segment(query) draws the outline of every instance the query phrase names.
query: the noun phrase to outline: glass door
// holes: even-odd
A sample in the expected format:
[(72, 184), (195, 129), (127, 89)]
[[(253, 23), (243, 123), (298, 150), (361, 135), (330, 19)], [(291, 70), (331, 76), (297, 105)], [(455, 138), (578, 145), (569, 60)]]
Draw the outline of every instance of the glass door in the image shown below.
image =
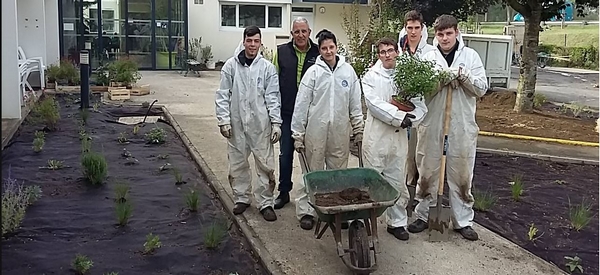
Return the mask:
[(152, 4), (153, 0), (127, 0), (127, 51), (129, 55), (138, 65), (140, 69), (154, 69), (154, 64), (153, 44), (154, 30), (152, 16)]
[(102, 49), (99, 40), (101, 33), (99, 30), (99, 6), (97, 0), (60, 0), (60, 4), (62, 20), (59, 27), (62, 34), (61, 53), (62, 59), (67, 59), (76, 64), (79, 64), (79, 55), (81, 50), (86, 49), (86, 45), (90, 51), (90, 60), (92, 67), (97, 66), (101, 57), (100, 53)]
[(185, 4), (185, 0), (154, 0), (156, 5), (155, 14), (155, 24), (154, 24), (156, 35), (156, 47), (155, 51), (156, 61), (156, 69), (170, 69), (181, 68), (182, 65), (183, 53), (185, 53), (185, 25), (186, 21), (184, 18)]

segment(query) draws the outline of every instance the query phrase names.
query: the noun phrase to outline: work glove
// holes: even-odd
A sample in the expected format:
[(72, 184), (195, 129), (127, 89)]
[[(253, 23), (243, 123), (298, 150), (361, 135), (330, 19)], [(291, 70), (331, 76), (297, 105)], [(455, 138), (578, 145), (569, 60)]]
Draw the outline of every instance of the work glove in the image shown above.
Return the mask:
[(299, 141), (295, 140), (297, 141), (294, 141), (294, 146), (295, 150), (299, 153), (304, 152), (305, 148), (304, 144), (302, 143), (304, 142)]
[(459, 75), (457, 76), (457, 80), (461, 83), (469, 82), (470, 74), (468, 70), (464, 68), (461, 68)]
[(281, 136), (281, 131), (280, 124), (272, 124), (271, 137), (271, 143), (276, 143), (280, 140)]
[(362, 142), (363, 138), (363, 134), (362, 133), (358, 133), (354, 135), (354, 144), (358, 144)]
[(224, 137), (228, 139), (231, 138), (231, 126), (227, 124), (228, 125), (224, 125), (220, 126), (220, 131), (223, 136)]
[(401, 124), (401, 128), (405, 129), (406, 128), (412, 127), (412, 123), (411, 119), (417, 118), (412, 114), (408, 113), (407, 113), (404, 118)]

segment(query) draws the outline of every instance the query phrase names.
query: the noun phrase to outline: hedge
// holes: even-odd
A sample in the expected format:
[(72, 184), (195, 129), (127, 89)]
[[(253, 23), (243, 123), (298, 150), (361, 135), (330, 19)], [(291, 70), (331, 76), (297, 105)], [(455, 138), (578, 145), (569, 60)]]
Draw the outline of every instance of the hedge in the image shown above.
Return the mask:
[(552, 56), (565, 57), (569, 59), (568, 61), (560, 59), (551, 59), (548, 64), (551, 66), (579, 68), (598, 70), (599, 68), (599, 53), (598, 48), (593, 46), (583, 47), (567, 47), (551, 45), (539, 45), (539, 51), (542, 52), (551, 53)]

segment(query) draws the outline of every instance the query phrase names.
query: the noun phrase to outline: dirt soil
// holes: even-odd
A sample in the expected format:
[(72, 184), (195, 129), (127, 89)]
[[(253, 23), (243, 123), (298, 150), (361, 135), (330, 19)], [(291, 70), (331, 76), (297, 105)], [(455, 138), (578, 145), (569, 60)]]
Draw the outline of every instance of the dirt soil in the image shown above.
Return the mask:
[[(135, 107), (102, 106), (99, 113), (91, 111), (86, 128), (92, 137), (92, 148), (106, 157), (108, 164), (108, 177), (104, 186), (92, 187), (84, 182), (80, 162), (81, 143), (79, 139), (78, 104), (73, 99), (65, 100), (65, 96), (60, 96), (61, 118), (58, 131), (46, 133), (46, 142), (42, 152), (34, 154), (32, 147), (34, 131), (42, 129), (41, 125), (23, 125), (11, 142), (2, 152), (2, 173), (5, 178), (9, 175), (27, 185), (40, 185), (43, 191), (42, 198), (29, 207), (20, 229), (2, 240), (2, 274), (72, 274), (71, 263), (77, 254), (83, 254), (93, 261), (92, 274), (104, 274), (112, 271), (121, 274), (211, 274), (268, 274), (252, 254), (246, 241), (228, 219), (221, 204), (214, 197), (196, 166), (172, 127), (161, 121), (157, 125), (166, 131), (166, 143), (159, 145), (146, 145), (143, 138), (155, 125), (149, 124), (141, 128), (137, 136), (132, 135), (133, 126), (110, 123), (123, 114), (143, 115), (145, 110)], [(127, 226), (121, 227), (116, 226), (114, 186), (118, 182), (127, 182), (130, 186), (129, 200), (133, 205), (133, 213)], [(212, 224), (221, 224), (225, 226), (222, 232), (225, 236), (216, 249), (207, 249), (204, 244), (204, 234)], [(200, 203), (198, 213), (187, 210), (184, 201), (184, 192), (194, 185), (200, 193)], [(152, 255), (141, 255), (148, 232), (159, 236), (163, 246)], [(176, 185), (173, 170), (158, 171), (166, 162), (180, 171), (186, 184)], [(49, 159), (60, 160), (68, 167), (58, 170), (38, 169), (46, 165)], [(120, 144), (117, 140), (120, 133), (128, 133), (129, 144)], [(126, 149), (132, 156), (129, 160), (121, 155)]]
[[(561, 269), (565, 270), (565, 256), (573, 257), (577, 256), (582, 259), (581, 264), (585, 274), (598, 274), (599, 256), (598, 246), (599, 238), (598, 199), (598, 189), (599, 167), (594, 165), (563, 164), (518, 157), (508, 157), (485, 154), (477, 154), (475, 173), (473, 180), (474, 192), (489, 192), (497, 197), (497, 203), (487, 212), (476, 212), (475, 221), (480, 224), (526, 249), (538, 256), (557, 265)], [(590, 203), (593, 217), (587, 226), (578, 232), (571, 228), (569, 216), (569, 200), (572, 206), (580, 204), (583, 199)], [(511, 195), (510, 182), (514, 175), (521, 175), (524, 186), (524, 192), (519, 202), (514, 201)], [(534, 241), (529, 241), (528, 234), (531, 223), (538, 229), (540, 238)]]
[(315, 204), (321, 206), (326, 207), (348, 205), (355, 204), (370, 203), (374, 201), (370, 197), (369, 193), (356, 188), (348, 188), (339, 192), (323, 193), (319, 193), (315, 194)]
[(517, 114), (512, 110), (516, 99), (516, 94), (509, 91), (507, 92), (492, 92), (483, 97), (477, 104), (476, 120), (482, 132), (483, 131), (514, 134), (591, 142), (599, 142), (599, 135), (595, 130), (597, 114), (585, 113), (581, 114), (580, 117), (574, 117), (570, 111), (561, 111), (560, 107), (550, 103), (546, 103), (531, 114)]

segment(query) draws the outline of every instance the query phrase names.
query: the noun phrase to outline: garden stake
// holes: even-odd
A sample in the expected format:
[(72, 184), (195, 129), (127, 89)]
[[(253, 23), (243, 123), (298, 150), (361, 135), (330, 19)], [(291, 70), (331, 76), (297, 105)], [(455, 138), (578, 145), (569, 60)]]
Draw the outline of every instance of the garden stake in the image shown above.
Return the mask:
[[(452, 102), (452, 95), (453, 89), (449, 87), (447, 90), (447, 96), (445, 104), (445, 110), (443, 134), (444, 134), (443, 151), (441, 162), (436, 206), (430, 207), (428, 216), (429, 240), (433, 242), (440, 241), (447, 241), (451, 214), (450, 207), (444, 206), (442, 205), (442, 201), (444, 186), (446, 163), (448, 144), (448, 134), (450, 121)], [(458, 75), (460, 75), (461, 71), (459, 67)]]

